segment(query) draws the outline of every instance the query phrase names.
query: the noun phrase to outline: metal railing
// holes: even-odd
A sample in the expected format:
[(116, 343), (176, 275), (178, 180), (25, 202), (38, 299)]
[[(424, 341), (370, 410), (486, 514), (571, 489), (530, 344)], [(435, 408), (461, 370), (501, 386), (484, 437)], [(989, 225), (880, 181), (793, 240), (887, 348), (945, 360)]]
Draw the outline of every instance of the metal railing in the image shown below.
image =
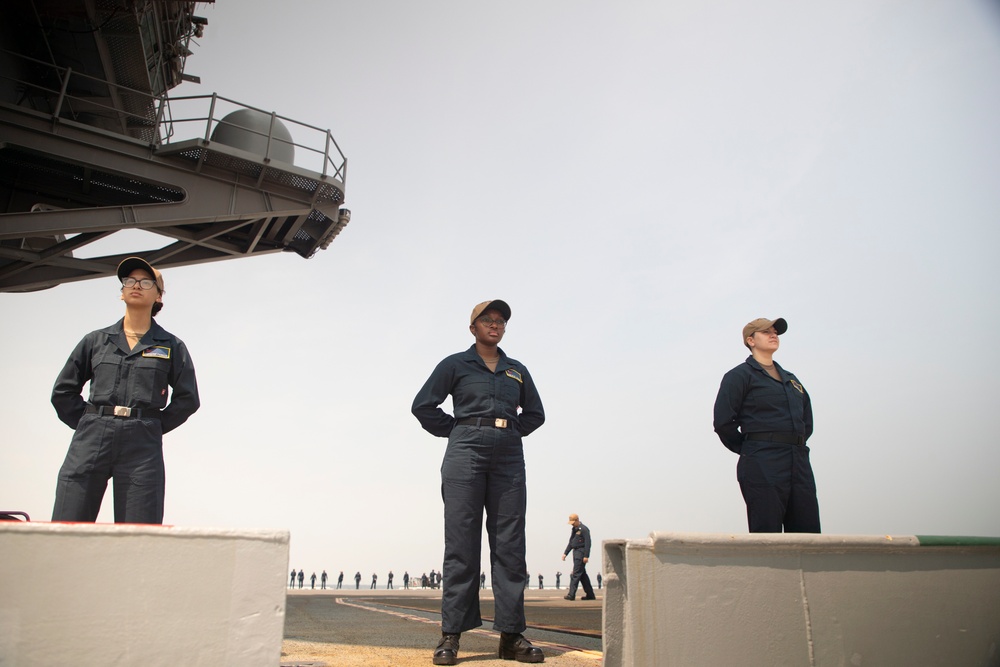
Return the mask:
[[(164, 145), (194, 138), (209, 141), (220, 127), (230, 127), (266, 139), (266, 147), (263, 157), (269, 159), (273, 157), (274, 147), (280, 143), (305, 151), (306, 155), (297, 157), (296, 164), (320, 173), (324, 176), (332, 175), (342, 181), (346, 181), (346, 158), (329, 130), (325, 129), (212, 93), (211, 95), (177, 96), (169, 99), (169, 108), (164, 110), (171, 115), (163, 124), (170, 127)], [(269, 118), (268, 128), (266, 132), (238, 123), (228, 121), (227, 116), (237, 110), (249, 110)], [(279, 121), (283, 123), (294, 139), (289, 141), (276, 135)]]
[[(20, 59), (24, 68), (35, 71), (35, 81), (29, 81), (9, 73), (20, 68), (0, 68), (0, 80), (10, 82), (0, 86), (5, 98), (1, 102), (49, 116), (55, 122), (67, 120), (108, 131), (157, 147), (192, 139), (210, 141), (213, 133), (220, 126), (229, 126), (267, 138), (264, 159), (271, 159), (272, 147), (283, 142), (305, 152), (302, 162), (296, 161), (296, 166), (346, 181), (346, 158), (329, 130), (315, 126), (215, 94), (171, 97), (167, 94), (153, 95), (1, 48), (3, 56)], [(226, 122), (225, 116), (239, 108), (270, 116), (270, 125), (266, 133), (242, 125)], [(274, 136), (277, 120), (285, 123), (292, 137), (291, 141)], [(125, 106), (142, 112), (130, 111)]]

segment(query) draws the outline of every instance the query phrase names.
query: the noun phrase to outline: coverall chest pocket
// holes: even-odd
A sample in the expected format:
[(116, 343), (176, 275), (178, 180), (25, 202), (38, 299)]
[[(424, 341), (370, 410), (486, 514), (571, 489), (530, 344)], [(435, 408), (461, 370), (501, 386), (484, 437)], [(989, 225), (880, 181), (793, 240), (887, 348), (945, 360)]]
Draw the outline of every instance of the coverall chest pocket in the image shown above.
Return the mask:
[(91, 396), (91, 401), (96, 404), (107, 404), (111, 396), (115, 394), (121, 377), (122, 357), (114, 351), (106, 351), (94, 357), (92, 361)]
[(781, 411), (787, 404), (786, 392), (782, 384), (775, 381), (768, 381), (752, 388), (744, 400), (744, 411), (760, 414), (765, 414), (772, 411)]
[(471, 375), (471, 374), (460, 378), (452, 389), (453, 403), (457, 413), (461, 405), (464, 414), (479, 415), (489, 414), (492, 405), (489, 376)]
[(136, 362), (136, 366), (133, 375), (133, 383), (132, 392), (135, 399), (141, 403), (148, 403), (149, 407), (160, 409), (166, 406), (168, 392), (168, 374), (170, 361), (165, 359), (140, 357)]
[(499, 393), (502, 404), (513, 412), (520, 404), (520, 395), (521, 383), (514, 379), (505, 375), (499, 375), (496, 380), (500, 383)]

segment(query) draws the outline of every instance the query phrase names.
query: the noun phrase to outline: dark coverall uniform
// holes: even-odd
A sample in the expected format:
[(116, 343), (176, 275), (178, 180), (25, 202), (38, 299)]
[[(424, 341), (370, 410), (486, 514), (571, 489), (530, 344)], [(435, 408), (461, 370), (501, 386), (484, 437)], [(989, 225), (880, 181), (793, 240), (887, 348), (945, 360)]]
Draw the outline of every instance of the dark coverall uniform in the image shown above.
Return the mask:
[[(500, 349), (495, 373), (489, 370), (472, 345), (467, 351), (449, 356), (440, 362), (415, 398), (411, 409), (423, 428), (435, 436), (449, 438), (441, 469), (445, 524), (444, 585), (442, 596), (442, 633), (460, 633), (482, 625), (478, 598), (483, 514), (485, 507), (495, 605), (494, 630), (521, 634), (526, 628), (524, 612), (524, 589), (528, 583), (525, 556), (526, 483), (522, 439), (544, 423), (544, 410), (532, 379), (524, 365), (508, 356)], [(448, 415), (439, 407), (450, 393), (455, 415)]]
[[(183, 424), (200, 406), (194, 367), (185, 344), (154, 321), (134, 350), (130, 350), (123, 331), (123, 319), (115, 324), (89, 334), (77, 345), (55, 382), (51, 400), (60, 420), (75, 430), (69, 449), (58, 476), (52, 521), (95, 522), (109, 479), (114, 477), (114, 513), (116, 522), (162, 524), (164, 506), (165, 476), (161, 436)], [(88, 380), (90, 384), (90, 402), (84, 402), (81, 392)], [(132, 409), (128, 416), (115, 416), (116, 406)]]
[(726, 373), (722, 381), (714, 408), (714, 428), (725, 446), (740, 456), (737, 468), (737, 475), (746, 504), (750, 532), (789, 532), (820, 533), (820, 522), (816, 487), (806, 442), (814, 430), (810, 397), (795, 375), (774, 364), (782, 381), (775, 380), (751, 355), (744, 363)]
[(575, 597), (578, 585), (582, 584), (586, 598), (596, 597), (589, 577), (585, 569), (586, 565), (582, 559), (590, 557), (591, 545), (591, 538), (589, 528), (581, 523), (578, 527), (573, 527), (564, 555), (568, 555), (573, 550), (573, 570), (571, 574), (568, 594), (571, 598)]

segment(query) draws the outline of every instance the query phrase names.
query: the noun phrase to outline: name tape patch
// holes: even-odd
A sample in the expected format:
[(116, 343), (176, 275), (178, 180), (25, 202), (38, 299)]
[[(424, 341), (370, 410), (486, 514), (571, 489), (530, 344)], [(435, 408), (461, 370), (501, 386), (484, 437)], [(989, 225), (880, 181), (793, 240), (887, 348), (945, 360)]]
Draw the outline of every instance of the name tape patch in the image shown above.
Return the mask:
[(142, 353), (142, 357), (165, 359), (171, 359), (171, 348), (163, 346), (154, 346), (145, 349)]

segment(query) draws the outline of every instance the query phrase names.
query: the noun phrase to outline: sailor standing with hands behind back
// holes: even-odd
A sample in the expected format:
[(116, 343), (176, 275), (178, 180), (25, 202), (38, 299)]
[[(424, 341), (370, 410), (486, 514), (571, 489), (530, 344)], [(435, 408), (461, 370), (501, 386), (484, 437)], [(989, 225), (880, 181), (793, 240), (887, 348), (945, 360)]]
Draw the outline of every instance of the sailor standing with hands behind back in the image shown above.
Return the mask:
[[(496, 298), (474, 306), (468, 327), (475, 341), (467, 350), (448, 356), (438, 364), (413, 401), (412, 412), (426, 431), (448, 440), (441, 468), (441, 487), (445, 517), (444, 580), (441, 605), (442, 637), (431, 659), (434, 665), (457, 665), (461, 633), (482, 625), (479, 600), (483, 515), (485, 510), (495, 606), (493, 628), (501, 633), (498, 658), (528, 663), (544, 662), (544, 653), (521, 634), (527, 629), (524, 608), (524, 589), (529, 584), (525, 559), (526, 474), (522, 439), (544, 424), (545, 416), (540, 396), (526, 367), (499, 348), (511, 316), (510, 305)], [(448, 414), (440, 407), (450, 395), (454, 414)]]
[[(128, 257), (119, 264), (120, 298), (125, 304), (124, 317), (108, 327), (87, 334), (74, 349), (53, 386), (51, 401), (60, 419), (74, 431), (70, 446), (58, 476), (52, 521), (96, 522), (109, 479), (114, 479), (114, 518), (116, 523), (162, 524), (164, 510), (165, 478), (162, 436), (184, 423), (200, 406), (195, 370), (184, 342), (162, 328), (153, 317), (163, 308), (164, 282), (162, 274), (142, 258)], [(89, 401), (81, 397), (84, 386), (89, 383)]]
[(742, 332), (743, 343), (752, 353), (744, 362), (726, 373), (721, 383), (714, 408), (714, 428), (723, 444), (738, 455), (737, 476), (746, 504), (749, 532), (783, 532), (820, 533), (820, 522), (816, 486), (806, 443), (813, 431), (813, 418), (809, 394), (795, 375), (782, 368), (772, 359), (780, 344), (779, 336), (787, 331), (787, 322), (782, 318), (773, 319), (759, 318), (745, 325)]

